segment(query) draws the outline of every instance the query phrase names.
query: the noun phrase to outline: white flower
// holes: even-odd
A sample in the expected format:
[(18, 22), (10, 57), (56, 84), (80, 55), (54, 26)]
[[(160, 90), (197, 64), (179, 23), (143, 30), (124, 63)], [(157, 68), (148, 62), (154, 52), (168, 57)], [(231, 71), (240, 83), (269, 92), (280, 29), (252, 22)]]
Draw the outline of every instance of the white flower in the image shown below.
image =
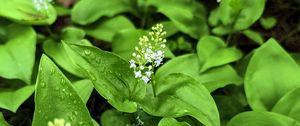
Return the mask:
[(51, 0), (32, 0), (33, 3), (36, 10), (40, 11), (43, 10), (48, 10), (49, 8), (48, 4), (53, 1)]
[(149, 32), (148, 36), (145, 35), (139, 38), (138, 46), (135, 47), (135, 52), (132, 53), (133, 59), (129, 61), (130, 63), (130, 68), (133, 68), (135, 77), (140, 79), (147, 83), (151, 80), (151, 76), (153, 75), (154, 71), (153, 67), (157, 67), (162, 64), (162, 63), (164, 56), (164, 51), (161, 49), (166, 47), (166, 41), (167, 40), (162, 37), (167, 34), (166, 33), (163, 29), (163, 25), (161, 24), (157, 24), (156, 26), (152, 27), (152, 31), (150, 32)]
[(48, 124), (48, 126), (71, 126), (71, 124), (69, 123), (65, 123), (65, 120), (63, 119), (54, 119), (54, 122), (49, 121)]
[(141, 76), (143, 77), (141, 79), (146, 83), (148, 83), (150, 80), (151, 79), (145, 76)]
[(222, 2), (220, 1), (222, 0), (217, 0), (218, 3)]
[(134, 72), (135, 76), (135, 78), (139, 78), (142, 77), (141, 71), (136, 71), (138, 72)]

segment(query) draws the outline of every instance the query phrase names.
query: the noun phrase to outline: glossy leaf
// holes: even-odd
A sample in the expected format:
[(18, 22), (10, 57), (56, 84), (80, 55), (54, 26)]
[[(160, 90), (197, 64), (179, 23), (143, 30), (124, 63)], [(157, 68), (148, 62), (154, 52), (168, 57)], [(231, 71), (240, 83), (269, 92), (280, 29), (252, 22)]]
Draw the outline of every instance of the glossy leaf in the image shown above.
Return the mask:
[(0, 111), (0, 125), (3, 126), (10, 126), (6, 121), (4, 118), (2, 113)]
[[(138, 30), (134, 29), (136, 30), (124, 30), (117, 33), (113, 39), (112, 44), (112, 46), (113, 52), (117, 54), (123, 58), (129, 61), (131, 58), (132, 60), (132, 53), (134, 52), (135, 46), (137, 46), (139, 41), (138, 38), (144, 35), (146, 35), (146, 32), (142, 30)], [(165, 57), (170, 58), (174, 57), (174, 54), (167, 48), (164, 49), (165, 53)]]
[(184, 116), (188, 115), (193, 117), (203, 124), (207, 126), (220, 126), (218, 111), (213, 99), (210, 94), (207, 90), (202, 84), (190, 77), (186, 75), (182, 74), (171, 74), (162, 80), (155, 83), (154, 89), (156, 93), (156, 97), (153, 97), (153, 94), (149, 94), (144, 100), (141, 104), (143, 110), (151, 115), (157, 116), (170, 117), (177, 117)]
[(242, 79), (240, 78), (232, 67), (228, 65), (223, 66), (214, 68), (205, 72), (201, 74), (199, 73), (200, 65), (198, 58), (196, 54), (188, 54), (180, 56), (174, 58), (167, 62), (161, 67), (157, 70), (156, 74), (155, 79), (159, 81), (163, 79), (168, 75), (172, 73), (182, 73), (188, 75), (201, 82), (210, 92), (214, 91), (214, 90), (225, 86), (229, 84), (237, 84), (237, 85), (242, 83)]
[(109, 52), (103, 51), (97, 48), (82, 46), (78, 46), (74, 45), (72, 47), (76, 52), (82, 56), (87, 63), (81, 64), (81, 68), (88, 72), (89, 78), (93, 83), (95, 88), (101, 96), (108, 100), (109, 103), (118, 110), (124, 112), (135, 112), (137, 109), (137, 104), (136, 102), (140, 100), (144, 97), (146, 90), (145, 84), (135, 78), (134, 77), (133, 72), (129, 67), (129, 63), (117, 56)]
[(281, 97), (291, 90), (299, 86), (300, 78), (300, 71), (299, 67), (296, 63), (282, 47), (273, 39), (269, 39), (266, 43), (254, 51), (253, 55), (249, 62), (245, 76), (245, 91), (248, 101), (250, 105), (253, 110), (270, 110)]
[(0, 60), (1, 58), (0, 67), (0, 76), (1, 76), (8, 79), (20, 79), (24, 81), (28, 84), (31, 84), (31, 77), (34, 64), (35, 57), (36, 41), (36, 34), (32, 27), (18, 24), (9, 24), (11, 25), (1, 27), (5, 32), (3, 33), (7, 36), (5, 43), (0, 45)]
[(176, 119), (172, 118), (164, 118), (159, 122), (158, 126), (190, 126), (188, 123), (184, 122), (178, 122)]
[(259, 111), (249, 111), (251, 112), (247, 112), (241, 113), (236, 116), (232, 119), (230, 121), (227, 125), (228, 126), (300, 126), (300, 123), (293, 119), (286, 116), (271, 112)]
[(197, 45), (197, 53), (201, 63), (202, 67), (200, 68), (200, 72), (203, 72), (213, 67), (219, 66), (233, 62), (238, 60), (242, 57), (242, 53), (236, 48), (233, 47), (227, 48), (224, 42), (220, 38), (212, 36), (206, 36), (201, 38)]
[(168, 17), (175, 25), (179, 30), (187, 34), (193, 38), (197, 39), (204, 35), (208, 34), (209, 30), (208, 26), (206, 22), (206, 16), (205, 18), (206, 12), (204, 6), (201, 4), (192, 0), (188, 1), (184, 0), (170, 0), (166, 1), (164, 0), (160, 1), (154, 0), (148, 0), (149, 4), (156, 7), (160, 13), (161, 13)]
[(11, 111), (15, 113), (17, 110), (21, 105), (26, 100), (33, 94), (34, 90), (34, 85), (28, 85), (30, 86), (26, 86), (16, 89), (0, 89), (0, 108), (6, 109)]
[(300, 93), (300, 87), (297, 88), (289, 92), (282, 97), (275, 105), (272, 110), (274, 112), (276, 112), (290, 117), (293, 118), (299, 122), (300, 122), (300, 110), (299, 105), (300, 107), (300, 101), (299, 97)]
[(89, 99), (94, 87), (91, 81), (89, 80), (82, 80), (74, 82), (73, 86), (78, 95), (81, 97), (82, 101), (86, 104), (88, 100)]
[(130, 29), (135, 29), (134, 23), (133, 25), (130, 20), (124, 16), (118, 16), (113, 18), (112, 18), (108, 20), (103, 21), (99, 21), (86, 27), (84, 27), (82, 28), (86, 31), (87, 35), (89, 35), (97, 39), (106, 41), (107, 42), (111, 42), (115, 34), (119, 31)]
[(247, 30), (243, 31), (243, 34), (250, 39), (260, 45), (264, 43), (264, 40), (262, 36), (259, 32), (251, 30)]
[(47, 125), (48, 121), (52, 121), (55, 119), (63, 119), (68, 122), (72, 125), (85, 125), (89, 126), (94, 125), (88, 111), (80, 97), (76, 92), (72, 86), (71, 83), (58, 68), (47, 56), (43, 55), (40, 64), (39, 69), (39, 73), (37, 79), (35, 97), (35, 108), (32, 126), (38, 126)]
[(4, 17), (16, 22), (24, 24), (44, 25), (48, 25), (53, 23), (56, 19), (56, 12), (52, 5), (49, 3), (47, 4), (48, 8), (46, 11), (43, 7), (41, 11), (36, 10), (34, 6), (34, 3), (30, 0), (12, 0), (8, 1), (4, 0), (0, 0), (0, 16)]
[(76, 3), (71, 12), (71, 17), (74, 22), (82, 25), (86, 25), (94, 22), (98, 19), (104, 16), (112, 17), (113, 16), (119, 13), (125, 12), (130, 10), (128, 9), (130, 9), (127, 2), (122, 0), (109, 0), (111, 1), (103, 0), (81, 0)]

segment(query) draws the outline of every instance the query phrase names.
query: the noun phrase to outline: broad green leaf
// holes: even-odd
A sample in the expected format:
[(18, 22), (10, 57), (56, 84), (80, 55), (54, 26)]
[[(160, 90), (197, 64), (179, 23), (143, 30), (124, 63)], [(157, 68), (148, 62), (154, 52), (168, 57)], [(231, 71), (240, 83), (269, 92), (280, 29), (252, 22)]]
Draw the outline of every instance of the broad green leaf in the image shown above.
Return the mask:
[(63, 40), (70, 43), (74, 43), (74, 44), (78, 43), (83, 39), (85, 35), (85, 31), (81, 29), (73, 27), (67, 27), (63, 29), (62, 28), (62, 32), (60, 36), (61, 36), (61, 40)]
[(299, 122), (300, 122), (300, 101), (299, 97), (300, 93), (300, 87), (297, 88), (285, 94), (275, 105), (272, 110), (272, 112), (276, 112), (290, 117), (293, 118)]
[(155, 79), (159, 81), (163, 79), (168, 75), (172, 73), (180, 73), (188, 75), (201, 82), (210, 92), (214, 91), (214, 90), (225, 86), (229, 84), (238, 84), (242, 83), (242, 79), (240, 78), (232, 67), (228, 65), (223, 66), (214, 68), (205, 72), (201, 74), (199, 72), (200, 67), (199, 64), (200, 64), (198, 58), (196, 54), (188, 54), (180, 56), (174, 58), (167, 62), (157, 70), (156, 74)]
[(271, 112), (259, 111), (251, 111), (249, 112), (244, 112), (239, 114), (230, 120), (230, 122), (226, 125), (229, 126), (300, 126), (300, 123), (293, 119), (283, 115)]
[(110, 1), (104, 0), (80, 0), (82, 1), (78, 1), (72, 9), (71, 14), (72, 21), (74, 21), (74, 22), (82, 25), (86, 25), (94, 22), (98, 19), (104, 16), (112, 17), (113, 16), (119, 13), (126, 12), (130, 10), (129, 6), (127, 1), (121, 0), (108, 0)]
[(10, 24), (7, 26), (1, 26), (0, 29), (3, 30), (6, 37), (4, 43), (5, 44), (0, 44), (0, 60), (1, 58), (0, 67), (0, 76), (1, 76), (8, 79), (20, 79), (24, 81), (28, 84), (31, 84), (31, 77), (35, 59), (36, 39), (36, 34), (32, 27), (18, 24)]
[(82, 101), (86, 104), (88, 100), (89, 99), (94, 87), (93, 86), (92, 82), (89, 80), (79, 80), (81, 81), (77, 81), (73, 83), (73, 86), (78, 95), (81, 97)]
[(201, 37), (203, 35), (209, 34), (209, 30), (206, 19), (206, 12), (204, 6), (198, 2), (192, 0), (186, 1), (188, 0), (159, 0), (161, 1), (153, 0), (148, 0), (148, 4), (153, 6), (157, 8), (159, 13), (163, 14), (170, 19), (179, 30), (187, 34), (193, 38), (197, 39)]
[(132, 123), (135, 118), (129, 114), (120, 112), (116, 110), (112, 110), (114, 109), (110, 110), (106, 110), (101, 116), (101, 125), (104, 126), (113, 126), (111, 125), (118, 126), (135, 126)]
[(81, 46), (74, 45), (72, 47), (76, 52), (82, 56), (87, 63), (80, 64), (83, 69), (88, 72), (90, 78), (94, 85), (94, 87), (100, 95), (107, 99), (110, 104), (118, 110), (124, 112), (135, 112), (138, 106), (136, 102), (142, 99), (145, 95), (146, 89), (145, 84), (141, 81), (134, 78), (133, 71), (129, 67), (129, 63), (117, 56), (112, 53), (101, 50), (97, 48)]
[(247, 69), (245, 76), (245, 91), (248, 101), (250, 105), (253, 110), (270, 110), (281, 97), (291, 90), (295, 88), (300, 86), (300, 71), (299, 67), (296, 63), (282, 47), (273, 39), (269, 39), (267, 42), (254, 51), (253, 55), (250, 60)]
[(70, 82), (53, 62), (45, 55), (43, 55), (40, 62), (39, 71), (37, 79), (35, 95), (35, 108), (32, 126), (42, 126), (47, 125), (48, 121), (52, 121), (55, 119), (63, 119), (68, 122), (72, 125), (84, 125), (89, 126), (94, 125), (88, 111), (85, 105), (81, 99), (72, 86)]
[(236, 48), (232, 47), (227, 48), (225, 42), (224, 44), (223, 40), (217, 37), (211, 36), (205, 36), (200, 39), (197, 45), (197, 53), (200, 60), (201, 58), (201, 67), (200, 72), (203, 72), (213, 67), (215, 67), (227, 64), (238, 60), (242, 57), (242, 53)]
[(15, 113), (20, 106), (25, 101), (33, 94), (34, 90), (34, 85), (30, 85), (15, 89), (1, 89), (0, 87), (0, 108), (6, 109), (11, 111)]
[(172, 118), (164, 118), (159, 122), (158, 126), (190, 126), (188, 123), (184, 122), (178, 122), (176, 119)]
[(244, 35), (253, 41), (260, 45), (262, 45), (264, 42), (264, 40), (262, 36), (259, 32), (251, 30), (247, 29), (249, 30), (244, 30), (243, 33)]
[(97, 39), (102, 40), (109, 42), (111, 42), (115, 34), (119, 31), (125, 30), (128, 29), (135, 29), (135, 27), (133, 23), (127, 18), (124, 16), (117, 16), (108, 20), (103, 21), (101, 20), (95, 23), (85, 27), (82, 28), (86, 31), (87, 35), (89, 35)]
[[(132, 54), (135, 50), (135, 46), (138, 46), (139, 38), (140, 37), (146, 34), (146, 32), (142, 30), (132, 29), (130, 30), (124, 30), (117, 33), (114, 37), (112, 42), (112, 46), (113, 52), (117, 54), (123, 58), (129, 61), (129, 60), (133, 58), (132, 55)], [(173, 53), (167, 48), (165, 48), (164, 51), (166, 52), (165, 57), (170, 58), (175, 57)]]
[(209, 15), (208, 20), (209, 25), (214, 26), (218, 25), (220, 22), (219, 18), (220, 18), (218, 10), (218, 8), (211, 10)]
[(261, 16), (264, 10), (265, 5), (266, 1), (267, 0), (240, 0), (242, 5), (242, 9), (241, 9), (233, 27), (236, 31), (243, 30), (248, 28), (258, 20)]
[(57, 16), (66, 16), (70, 15), (71, 11), (71, 10), (67, 8), (60, 5), (55, 4), (55, 5), (52, 6), (55, 8), (55, 9), (57, 13)]
[(0, 111), (0, 125), (3, 126), (10, 126), (6, 121), (4, 118), (2, 113)]
[(70, 48), (66, 43), (62, 42), (56, 42), (52, 40), (48, 40), (43, 43), (43, 49), (46, 54), (50, 57), (61, 67), (72, 74), (83, 78), (87, 76), (87, 74), (80, 66), (80, 64), (84, 63), (84, 61), (81, 57), (80, 55), (79, 55)]
[(215, 27), (212, 29), (212, 33), (213, 33), (220, 36), (224, 36), (225, 35), (233, 32), (232, 27), (231, 29), (230, 25), (224, 26), (225, 25), (222, 25)]
[(274, 27), (277, 23), (277, 21), (275, 17), (271, 17), (263, 18), (264, 17), (260, 18), (260, 23), (263, 27), (264, 29), (268, 30)]
[(213, 99), (208, 91), (202, 84), (190, 77), (186, 75), (182, 74), (171, 74), (162, 80), (155, 83), (154, 91), (156, 92), (155, 96), (152, 94), (148, 94), (148, 95), (141, 104), (142, 109), (150, 115), (168, 117), (179, 117), (188, 115), (193, 117), (203, 124), (207, 126), (220, 126), (218, 111)]
[(166, 33), (166, 37), (167, 37), (171, 36), (175, 34), (180, 30), (178, 29), (177, 29), (175, 24), (173, 22), (169, 21), (165, 21), (160, 23), (164, 26), (164, 30), (168, 33)]
[(56, 19), (56, 12), (52, 5), (49, 3), (47, 3), (48, 8), (47, 10), (43, 8), (40, 11), (36, 10), (34, 6), (35, 6), (32, 0), (12, 0), (8, 1), (4, 0), (0, 0), (0, 16), (4, 17), (16, 22), (24, 24), (44, 25), (48, 25), (53, 23)]

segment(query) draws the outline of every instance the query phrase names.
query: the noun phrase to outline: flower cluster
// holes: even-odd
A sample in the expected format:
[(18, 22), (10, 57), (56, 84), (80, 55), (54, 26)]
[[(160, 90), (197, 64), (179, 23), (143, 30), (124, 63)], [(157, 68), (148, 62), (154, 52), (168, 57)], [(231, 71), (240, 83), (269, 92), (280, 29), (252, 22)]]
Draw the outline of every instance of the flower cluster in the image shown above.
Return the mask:
[(36, 10), (40, 11), (43, 10), (48, 10), (49, 7), (48, 6), (49, 3), (53, 1), (51, 0), (32, 0), (33, 3)]
[(139, 45), (135, 47), (135, 52), (131, 54), (134, 58), (130, 60), (130, 68), (134, 69), (134, 74), (135, 78), (139, 78), (143, 80), (147, 84), (151, 79), (152, 74), (153, 76), (154, 71), (154, 67), (157, 67), (161, 65), (164, 57), (164, 52), (162, 49), (166, 47), (166, 39), (162, 38), (166, 35), (166, 33), (163, 29), (163, 25), (161, 24), (157, 24), (156, 26), (152, 27), (152, 31), (151, 32), (150, 31), (148, 36), (143, 36), (139, 38)]
[(54, 122), (49, 121), (48, 124), (48, 126), (71, 126), (71, 124), (69, 123), (65, 123), (65, 120), (63, 119), (54, 119)]

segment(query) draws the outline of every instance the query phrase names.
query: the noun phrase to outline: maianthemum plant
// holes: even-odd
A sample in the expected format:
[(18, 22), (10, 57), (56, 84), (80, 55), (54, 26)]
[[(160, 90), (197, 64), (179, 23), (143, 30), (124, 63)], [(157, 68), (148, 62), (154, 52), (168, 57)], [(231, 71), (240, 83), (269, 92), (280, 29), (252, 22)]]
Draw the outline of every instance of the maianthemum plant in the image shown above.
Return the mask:
[[(0, 1), (0, 126), (20, 125), (45, 126), (182, 126), (300, 126), (299, 91), (300, 84), (299, 53), (289, 54), (274, 37), (266, 39), (252, 26), (258, 21), (263, 29), (270, 30), (276, 25), (277, 20), (271, 16), (262, 18), (267, 0), (221, 0), (208, 2), (193, 0), (82, 0), (75, 1), (27, 0)], [(245, 36), (245, 40), (257, 46), (248, 52), (240, 48), (239, 43), (231, 38)], [(102, 98), (99, 105), (95, 97)], [(214, 8), (209, 8), (207, 4), (214, 4)]]

